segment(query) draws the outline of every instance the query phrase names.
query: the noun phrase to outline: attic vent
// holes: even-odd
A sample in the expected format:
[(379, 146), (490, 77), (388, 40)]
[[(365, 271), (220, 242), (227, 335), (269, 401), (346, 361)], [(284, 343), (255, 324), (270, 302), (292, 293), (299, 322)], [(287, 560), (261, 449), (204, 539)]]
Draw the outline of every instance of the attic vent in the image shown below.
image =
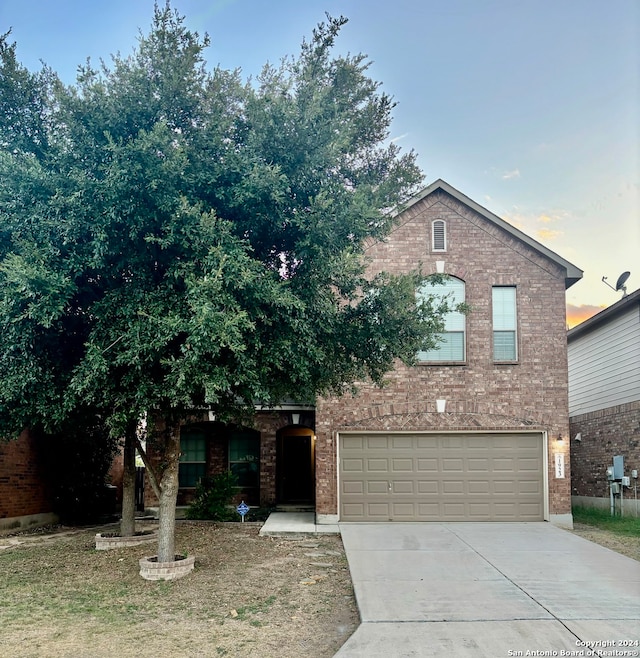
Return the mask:
[(444, 220), (435, 220), (432, 224), (432, 251), (437, 252), (442, 252), (446, 251), (446, 225)]

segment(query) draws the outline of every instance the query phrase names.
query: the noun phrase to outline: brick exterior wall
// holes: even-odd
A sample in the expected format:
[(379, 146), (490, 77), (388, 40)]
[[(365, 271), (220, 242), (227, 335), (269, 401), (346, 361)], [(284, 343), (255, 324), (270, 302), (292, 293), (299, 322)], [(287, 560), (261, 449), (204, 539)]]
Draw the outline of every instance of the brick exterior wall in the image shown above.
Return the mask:
[[(319, 401), (316, 410), (316, 512), (323, 515), (337, 515), (337, 432), (348, 429), (454, 431), (532, 430), (547, 431), (549, 439), (549, 511), (551, 515), (571, 514), (569, 449), (568, 388), (564, 270), (557, 264), (508, 233), (442, 190), (437, 190), (402, 213), (397, 227), (386, 243), (372, 245), (368, 251), (372, 272), (383, 270), (404, 274), (421, 266), (425, 274), (436, 273), (436, 261), (445, 261), (445, 273), (465, 280), (466, 301), (473, 308), (466, 321), (467, 362), (463, 365), (419, 365), (410, 369), (400, 364), (388, 377), (388, 385), (381, 389), (362, 384), (358, 396)], [(519, 363), (510, 365), (493, 364), (491, 294), (494, 285), (517, 286), (518, 334)], [(446, 220), (447, 253), (431, 252), (431, 222), (436, 219)], [(565, 453), (565, 479), (555, 479), (553, 452)], [(446, 414), (436, 413), (436, 399), (447, 399)], [(561, 448), (555, 440), (560, 434), (565, 440)]]
[(107, 475), (106, 482), (116, 488), (115, 502), (118, 509), (121, 509), (122, 503), (123, 486), (124, 466), (124, 459), (123, 450), (120, 450), (116, 455), (114, 459)]
[[(291, 412), (285, 411), (256, 412), (252, 429), (258, 432), (260, 439), (260, 473), (259, 500), (246, 500), (249, 504), (267, 507), (275, 506), (277, 499), (276, 482), (277, 472), (276, 468), (277, 440), (278, 432), (289, 425)], [(207, 437), (207, 475), (214, 475), (227, 471), (229, 467), (228, 444), (229, 429), (221, 424), (204, 420), (205, 416), (193, 415), (184, 425), (196, 425), (204, 430)], [(158, 502), (147, 477), (145, 483), (145, 507), (154, 507)], [(179, 489), (178, 505), (188, 505), (193, 498), (194, 489)], [(313, 412), (302, 412), (302, 423), (313, 429), (315, 416)], [(246, 493), (239, 492), (237, 502), (247, 498)], [(150, 445), (149, 456), (155, 458)]]
[[(624, 456), (625, 475), (630, 475), (632, 469), (640, 470), (640, 401), (620, 405), (571, 417), (570, 422), (571, 434), (572, 470), (571, 474), (572, 494), (578, 496), (609, 498), (609, 491), (606, 470), (607, 466), (612, 466), (615, 454)], [(579, 443), (573, 439), (579, 432), (583, 437)]]
[(9, 519), (22, 516), (51, 513), (53, 512), (49, 487), (46, 479), (37, 439), (25, 430), (18, 439), (5, 443), (0, 441), (0, 519)]

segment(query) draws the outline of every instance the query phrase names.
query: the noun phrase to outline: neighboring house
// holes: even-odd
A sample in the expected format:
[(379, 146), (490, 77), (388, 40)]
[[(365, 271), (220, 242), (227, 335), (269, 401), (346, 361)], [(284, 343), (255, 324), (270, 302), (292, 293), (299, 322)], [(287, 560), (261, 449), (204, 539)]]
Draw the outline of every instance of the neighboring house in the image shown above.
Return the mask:
[[(612, 466), (614, 456), (623, 455), (625, 475), (630, 476), (632, 470), (640, 471), (640, 289), (568, 331), (569, 385), (569, 403), (571, 434), (572, 496), (575, 503), (608, 508), (610, 504), (609, 484), (607, 478), (607, 467)], [(638, 509), (634, 488), (637, 484), (632, 477), (631, 488), (624, 488), (624, 510)]]
[(26, 430), (18, 438), (8, 442), (0, 442), (0, 531), (5, 530), (22, 529), (57, 522), (57, 517), (53, 511), (53, 503), (50, 484), (50, 479), (38, 440)]
[[(0, 441), (0, 531), (19, 530), (57, 523), (59, 522), (60, 502), (55, 499), (61, 480), (60, 459), (52, 459), (51, 444), (47, 444), (47, 440), (25, 429), (16, 440)], [(122, 455), (118, 454), (114, 460), (107, 476), (108, 488), (105, 492), (104, 511), (111, 514), (114, 506), (121, 505), (123, 464)]]
[(440, 350), (419, 354), (419, 364), (410, 368), (400, 365), (388, 377), (388, 385), (381, 389), (365, 384), (356, 397), (318, 400), (315, 406), (285, 405), (282, 409), (258, 411), (254, 428), (229, 428), (198, 416), (183, 428), (179, 504), (185, 504), (193, 494), (195, 484), (200, 476), (229, 468), (241, 477), (239, 497), (254, 505), (312, 505), (318, 524), (341, 521), (543, 521), (572, 526), (571, 507), (565, 290), (581, 278), (582, 271), (439, 179), (414, 198), (398, 216), (397, 226), (385, 242), (370, 245), (371, 271), (409, 272), (420, 267), (425, 274), (446, 273), (445, 283), (433, 291), (465, 302), (473, 309), (466, 317), (453, 312), (448, 318)]

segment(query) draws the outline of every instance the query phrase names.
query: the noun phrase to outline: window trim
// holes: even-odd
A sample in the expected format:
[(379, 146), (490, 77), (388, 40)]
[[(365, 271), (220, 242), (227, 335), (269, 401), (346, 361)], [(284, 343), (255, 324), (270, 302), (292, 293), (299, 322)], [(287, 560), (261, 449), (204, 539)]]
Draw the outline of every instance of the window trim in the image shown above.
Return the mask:
[[(519, 333), (518, 326), (519, 322), (518, 303), (518, 294), (516, 285), (508, 285), (493, 285), (491, 289), (492, 337), (492, 358), (494, 364), (518, 364), (520, 359), (519, 340)], [(495, 315), (495, 303), (494, 292), (498, 289), (508, 289), (513, 290), (513, 305), (514, 329), (495, 329), (496, 322)], [(505, 332), (513, 333), (514, 337), (513, 343), (515, 354), (515, 358), (505, 359), (500, 359), (496, 358), (496, 333), (507, 333)]]
[[(431, 251), (435, 253), (445, 253), (447, 250), (447, 222), (443, 219), (434, 219), (431, 224)], [(436, 247), (436, 224), (442, 224), (442, 236), (443, 246), (442, 248)]]

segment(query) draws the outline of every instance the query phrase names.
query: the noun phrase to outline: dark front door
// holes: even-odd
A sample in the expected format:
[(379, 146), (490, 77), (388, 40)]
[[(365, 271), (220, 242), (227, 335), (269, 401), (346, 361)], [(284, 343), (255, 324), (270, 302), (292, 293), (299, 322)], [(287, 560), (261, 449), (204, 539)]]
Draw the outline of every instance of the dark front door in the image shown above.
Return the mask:
[(305, 435), (294, 435), (284, 434), (279, 437), (278, 472), (278, 484), (279, 502), (283, 503), (306, 502), (314, 502), (314, 483), (313, 442), (311, 431)]

